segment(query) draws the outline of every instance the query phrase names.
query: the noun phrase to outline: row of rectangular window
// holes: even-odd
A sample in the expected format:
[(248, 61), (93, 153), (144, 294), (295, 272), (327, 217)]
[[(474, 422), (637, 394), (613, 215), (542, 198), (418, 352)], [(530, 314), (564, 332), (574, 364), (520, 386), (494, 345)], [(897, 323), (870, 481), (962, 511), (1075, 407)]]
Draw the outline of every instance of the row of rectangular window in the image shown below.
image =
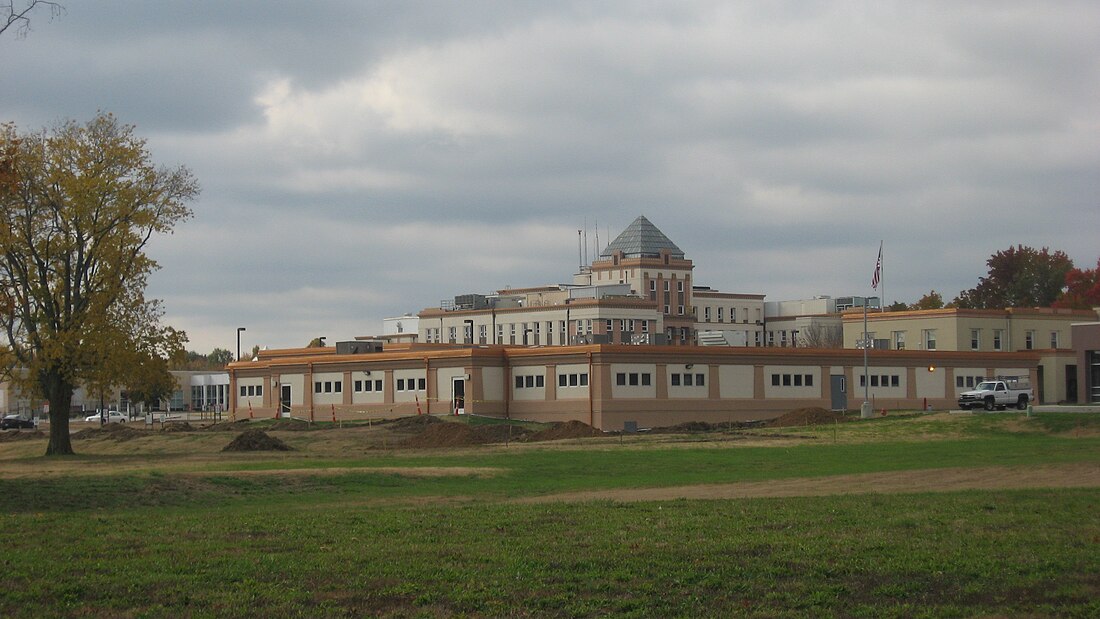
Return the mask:
[(398, 378), (396, 381), (396, 391), (426, 391), (426, 378), (421, 378), (415, 379), (411, 378), (405, 379)]
[(342, 381), (316, 381), (315, 386), (314, 393), (342, 393)]
[(240, 385), (240, 396), (244, 397), (263, 396), (263, 385)]
[(693, 374), (689, 373), (678, 374), (680, 373), (674, 373), (670, 375), (670, 381), (672, 386), (705, 386), (705, 373), (697, 373)]
[(382, 379), (376, 380), (358, 380), (354, 381), (354, 392), (371, 392), (375, 391), (380, 392), (383, 390)]
[(587, 373), (573, 373), (569, 374), (558, 374), (558, 387), (587, 387), (589, 383), (589, 377)]
[[(870, 387), (900, 387), (900, 379), (899, 375), (870, 375)], [(860, 375), (860, 387), (866, 386), (866, 381), (867, 377), (864, 375)]]
[(650, 386), (652, 381), (652, 377), (650, 373), (616, 373), (616, 386)]
[(984, 380), (984, 376), (966, 376), (956, 375), (956, 387), (961, 388), (966, 387), (971, 388)]
[(527, 375), (525, 376), (515, 376), (515, 386), (517, 389), (524, 388), (544, 388), (544, 375)]
[(810, 374), (780, 374), (776, 373), (771, 375), (771, 382), (772, 386), (786, 386), (803, 387), (801, 386), (812, 387), (814, 384), (814, 375)]

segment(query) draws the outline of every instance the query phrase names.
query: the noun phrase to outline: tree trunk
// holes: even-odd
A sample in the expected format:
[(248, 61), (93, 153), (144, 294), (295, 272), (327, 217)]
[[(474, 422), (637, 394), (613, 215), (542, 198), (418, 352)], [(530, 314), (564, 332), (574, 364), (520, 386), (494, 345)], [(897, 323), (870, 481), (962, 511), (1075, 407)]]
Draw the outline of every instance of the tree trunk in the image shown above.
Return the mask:
[(49, 441), (45, 456), (74, 455), (70, 438), (69, 419), (73, 394), (73, 386), (57, 376), (45, 381), (49, 384), (46, 390), (50, 406), (49, 418), (50, 424)]

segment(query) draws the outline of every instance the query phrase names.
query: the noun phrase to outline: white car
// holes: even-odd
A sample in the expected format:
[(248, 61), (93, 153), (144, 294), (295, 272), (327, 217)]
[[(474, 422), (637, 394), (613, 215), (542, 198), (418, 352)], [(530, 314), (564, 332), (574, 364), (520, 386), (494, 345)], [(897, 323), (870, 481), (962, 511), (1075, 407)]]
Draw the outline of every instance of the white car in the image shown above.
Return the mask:
[(127, 420), (126, 416), (120, 412), (112, 410), (107, 412), (105, 418), (99, 413), (87, 416), (84, 420), (87, 422), (122, 423), (125, 423)]

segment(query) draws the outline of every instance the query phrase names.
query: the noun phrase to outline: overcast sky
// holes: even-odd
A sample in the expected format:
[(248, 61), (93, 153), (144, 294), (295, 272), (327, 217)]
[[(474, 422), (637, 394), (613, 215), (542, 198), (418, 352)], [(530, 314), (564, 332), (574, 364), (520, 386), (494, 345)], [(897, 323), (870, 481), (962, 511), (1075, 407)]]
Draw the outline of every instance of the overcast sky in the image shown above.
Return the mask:
[(334, 341), (381, 333), (383, 318), (434, 306), (458, 294), (570, 281), (579, 264), (578, 229), (586, 228), (591, 259), (607, 242), (643, 213), (694, 261), (696, 283), (729, 292), (766, 294), (768, 300), (868, 294), (880, 239), (885, 242), (885, 300), (911, 302), (933, 288), (947, 299), (976, 284), (990, 255), (1015, 244), (1064, 250), (1080, 267), (1094, 267), (1100, 252), (1100, 6), (1099, 2), (789, 2), (669, 1), (335, 2), (62, 0), (67, 12), (57, 20), (40, 10), (27, 37), (0, 36), (0, 119), (30, 131), (107, 111), (136, 126), (159, 164), (189, 166), (204, 187), (190, 220), (149, 248), (163, 268), (152, 277), (149, 295), (165, 300), (167, 323), (187, 331), (192, 350), (235, 349), (236, 326), (245, 326), (241, 348), (302, 346), (317, 335)]

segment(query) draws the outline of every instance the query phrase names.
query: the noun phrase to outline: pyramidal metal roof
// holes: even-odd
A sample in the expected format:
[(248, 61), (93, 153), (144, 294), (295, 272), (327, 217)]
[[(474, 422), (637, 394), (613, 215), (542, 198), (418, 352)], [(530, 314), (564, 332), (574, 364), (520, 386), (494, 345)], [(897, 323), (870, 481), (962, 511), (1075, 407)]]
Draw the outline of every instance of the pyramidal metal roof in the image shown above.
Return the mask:
[(601, 252), (601, 258), (609, 258), (617, 251), (621, 251), (625, 257), (658, 257), (662, 249), (668, 249), (673, 257), (683, 259), (684, 255), (682, 250), (644, 216), (639, 216)]

